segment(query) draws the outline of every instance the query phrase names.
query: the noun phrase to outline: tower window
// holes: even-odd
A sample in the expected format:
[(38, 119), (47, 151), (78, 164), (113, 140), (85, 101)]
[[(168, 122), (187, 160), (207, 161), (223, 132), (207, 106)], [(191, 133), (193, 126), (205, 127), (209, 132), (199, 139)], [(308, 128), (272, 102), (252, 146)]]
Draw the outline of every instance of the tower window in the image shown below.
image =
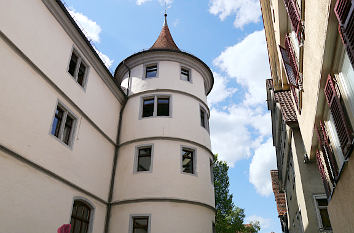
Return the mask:
[(182, 148), (182, 172), (185, 173), (195, 174), (195, 168), (194, 170), (195, 162), (195, 151), (192, 149), (186, 148)]
[(150, 231), (150, 221), (149, 216), (132, 216), (131, 223), (131, 231), (128, 233), (149, 233)]
[(148, 117), (165, 116), (169, 116), (171, 115), (170, 110), (170, 96), (162, 95), (164, 96), (152, 96), (146, 97), (142, 99), (142, 112), (141, 114), (142, 118)]
[(206, 129), (208, 130), (208, 117), (206, 111), (205, 112), (204, 108), (200, 107), (200, 112), (201, 126)]
[(152, 146), (146, 146), (142, 147), (139, 147), (137, 150), (137, 154), (136, 171), (138, 172), (147, 171), (151, 171), (152, 152)]
[(157, 64), (153, 64), (155, 65), (150, 65), (146, 66), (145, 74), (145, 78), (150, 78), (157, 77)]
[(147, 98), (149, 99), (144, 99), (143, 102), (143, 115), (141, 116), (145, 117), (148, 117), (153, 116), (154, 110), (154, 98)]
[(72, 113), (71, 113), (60, 104), (58, 104), (55, 113), (51, 129), (51, 134), (67, 145), (71, 146), (72, 144), (72, 140), (74, 132), (74, 128), (76, 121), (76, 119)]
[(73, 206), (70, 225), (71, 223), (71, 232), (74, 233), (87, 233), (89, 228), (90, 222), (91, 212), (91, 208), (84, 202), (80, 200), (75, 200)]
[(73, 78), (74, 78), (77, 83), (83, 87), (85, 83), (85, 81), (87, 74), (87, 66), (82, 59), (75, 50), (73, 50), (69, 65), (68, 71)]
[(169, 97), (158, 97), (157, 100), (157, 116), (169, 116)]
[(190, 76), (190, 70), (186, 68), (181, 68), (181, 79), (185, 81), (191, 81)]

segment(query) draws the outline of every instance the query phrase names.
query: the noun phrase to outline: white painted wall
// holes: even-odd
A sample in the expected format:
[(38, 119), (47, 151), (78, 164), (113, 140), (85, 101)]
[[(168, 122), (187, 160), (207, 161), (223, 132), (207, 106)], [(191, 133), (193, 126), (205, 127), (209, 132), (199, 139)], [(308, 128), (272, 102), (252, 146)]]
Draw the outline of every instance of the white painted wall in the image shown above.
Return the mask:
[(214, 220), (214, 212), (211, 210), (201, 206), (188, 204), (164, 202), (160, 203), (152, 202), (144, 202), (146, 203), (125, 204), (112, 207), (112, 218), (113, 220), (110, 229), (110, 233), (125, 233), (129, 232), (129, 222), (130, 214), (151, 214), (151, 233), (185, 233), (189, 232), (194, 233), (212, 233), (212, 223)]

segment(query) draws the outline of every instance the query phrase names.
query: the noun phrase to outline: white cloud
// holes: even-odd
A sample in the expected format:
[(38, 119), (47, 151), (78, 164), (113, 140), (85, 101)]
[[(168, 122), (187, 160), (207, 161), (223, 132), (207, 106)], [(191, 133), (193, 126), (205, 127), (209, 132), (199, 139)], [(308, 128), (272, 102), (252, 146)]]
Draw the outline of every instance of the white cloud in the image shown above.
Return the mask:
[(235, 78), (237, 82), (247, 90), (245, 99), (244, 100), (244, 104), (249, 105), (264, 104), (266, 100), (265, 79), (270, 77), (269, 65), (264, 30), (256, 31), (249, 35), (240, 42), (232, 46), (225, 49), (214, 61), (214, 65), (223, 71), (227, 73), (229, 77)]
[(251, 222), (258, 221), (260, 224), (262, 230), (264, 230), (272, 226), (272, 219), (268, 218), (264, 218), (260, 216), (253, 215), (248, 217), (247, 217), (245, 221), (248, 223)]
[[(158, 0), (161, 5), (164, 6), (165, 6), (166, 3), (167, 8), (170, 8), (173, 2), (173, 0)], [(136, 4), (139, 5), (141, 5), (147, 2), (153, 1), (151, 0), (136, 0)]]
[[(70, 14), (83, 32), (88, 39), (94, 42), (100, 43), (100, 38), (101, 28), (96, 22), (88, 18), (88, 17), (81, 13), (76, 11), (72, 8), (69, 8), (68, 10)], [(106, 66), (106, 67), (110, 68), (114, 61), (115, 60), (112, 60), (106, 55), (101, 52), (93, 45), (94, 48), (97, 53)]]
[(93, 21), (86, 16), (79, 12), (76, 12), (73, 8), (69, 9), (68, 10), (70, 14), (74, 19), (84, 33), (86, 37), (94, 42), (100, 42), (100, 38), (99, 35), (101, 31), (101, 27), (94, 21)]
[(150, 0), (137, 0), (136, 3), (137, 5), (141, 5), (149, 1), (152, 1)]
[(243, 105), (231, 105), (224, 110), (220, 110), (213, 108), (211, 110), (211, 116), (210, 120), (212, 148), (214, 152), (219, 154), (221, 160), (226, 161), (231, 166), (233, 166), (235, 162), (242, 159), (249, 158), (253, 150), (257, 148), (263, 142), (265, 138), (269, 136), (271, 127), (269, 112), (259, 111)]
[(214, 15), (218, 15), (221, 20), (224, 20), (228, 15), (235, 14), (234, 26), (237, 28), (241, 28), (245, 25), (249, 23), (256, 23), (260, 20), (261, 12), (259, 2), (259, 0), (210, 0), (209, 12)]
[(208, 104), (211, 105), (216, 104), (224, 100), (228, 97), (232, 96), (237, 90), (238, 89), (234, 88), (228, 87), (228, 81), (227, 77), (222, 76), (219, 74), (215, 72), (213, 72), (214, 78), (214, 84), (213, 88), (211, 92), (208, 96)]
[(249, 168), (249, 180), (255, 187), (258, 193), (264, 196), (268, 196), (272, 194), (272, 187), (270, 173), (270, 169), (276, 169), (276, 158), (274, 149), (271, 136), (264, 144), (262, 144), (256, 149)]

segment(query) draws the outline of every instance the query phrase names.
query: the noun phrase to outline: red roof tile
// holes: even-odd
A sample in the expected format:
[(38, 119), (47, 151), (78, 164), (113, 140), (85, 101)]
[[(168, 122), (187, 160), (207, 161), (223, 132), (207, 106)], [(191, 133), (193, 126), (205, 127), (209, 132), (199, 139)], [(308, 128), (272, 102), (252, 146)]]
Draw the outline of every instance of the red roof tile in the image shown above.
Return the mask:
[(293, 102), (291, 96), (291, 92), (289, 91), (283, 91), (279, 92), (275, 92), (274, 97), (275, 95), (275, 101), (279, 103), (280, 103), (281, 108), (281, 112), (284, 120), (286, 123), (290, 123), (297, 122), (297, 117), (296, 112), (294, 108)]
[(150, 50), (157, 49), (166, 49), (175, 50), (179, 51), (179, 49), (175, 43), (172, 37), (169, 29), (167, 23), (167, 19), (166, 21), (167, 14), (165, 14), (165, 21), (159, 36), (153, 45), (150, 49)]
[(277, 206), (278, 215), (281, 216), (287, 215), (286, 214), (286, 206), (285, 193), (279, 192), (279, 185), (278, 170), (271, 170), (270, 172), (271, 174), (272, 186), (275, 199)]

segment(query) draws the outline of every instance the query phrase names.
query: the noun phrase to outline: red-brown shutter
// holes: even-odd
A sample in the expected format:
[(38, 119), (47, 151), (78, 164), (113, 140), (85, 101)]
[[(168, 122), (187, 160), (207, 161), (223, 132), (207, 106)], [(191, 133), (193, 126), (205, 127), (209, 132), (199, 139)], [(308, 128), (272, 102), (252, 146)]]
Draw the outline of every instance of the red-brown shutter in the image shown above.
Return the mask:
[(286, 34), (285, 41), (285, 49), (287, 52), (288, 57), (290, 66), (291, 66), (292, 70), (295, 80), (295, 86), (294, 83), (289, 83), (293, 85), (290, 86), (290, 88), (292, 92), (294, 99), (296, 103), (297, 108), (300, 112), (299, 105), (299, 99), (297, 93), (295, 89), (296, 88), (298, 87), (299, 77), (299, 71), (297, 63), (297, 61), (295, 53), (291, 44), (290, 37), (287, 35)]
[(347, 154), (350, 150), (352, 143), (353, 138), (352, 129), (350, 124), (346, 117), (343, 107), (340, 101), (339, 96), (336, 91), (335, 84), (335, 83), (331, 75), (328, 75), (326, 85), (324, 90), (325, 94), (331, 113), (333, 117), (335, 126), (338, 136), (343, 153), (345, 156), (349, 156)]
[(292, 25), (300, 41), (301, 31), (301, 20), (299, 11), (297, 5), (296, 0), (284, 0), (285, 6)]
[(327, 136), (323, 122), (321, 121), (320, 123), (320, 127), (315, 126), (319, 140), (320, 144), (321, 152), (322, 150), (324, 160), (328, 173), (332, 185), (335, 185), (336, 178), (338, 174), (338, 167), (336, 163), (332, 149), (329, 143), (329, 140)]
[(354, 0), (337, 0), (334, 10), (336, 16), (339, 22), (339, 30), (347, 52), (352, 65), (354, 68)]
[(320, 156), (320, 153), (317, 149), (316, 156), (317, 163), (321, 178), (323, 182), (325, 190), (328, 199), (330, 196), (330, 188), (329, 184), (325, 171), (324, 166), (322, 160)]

